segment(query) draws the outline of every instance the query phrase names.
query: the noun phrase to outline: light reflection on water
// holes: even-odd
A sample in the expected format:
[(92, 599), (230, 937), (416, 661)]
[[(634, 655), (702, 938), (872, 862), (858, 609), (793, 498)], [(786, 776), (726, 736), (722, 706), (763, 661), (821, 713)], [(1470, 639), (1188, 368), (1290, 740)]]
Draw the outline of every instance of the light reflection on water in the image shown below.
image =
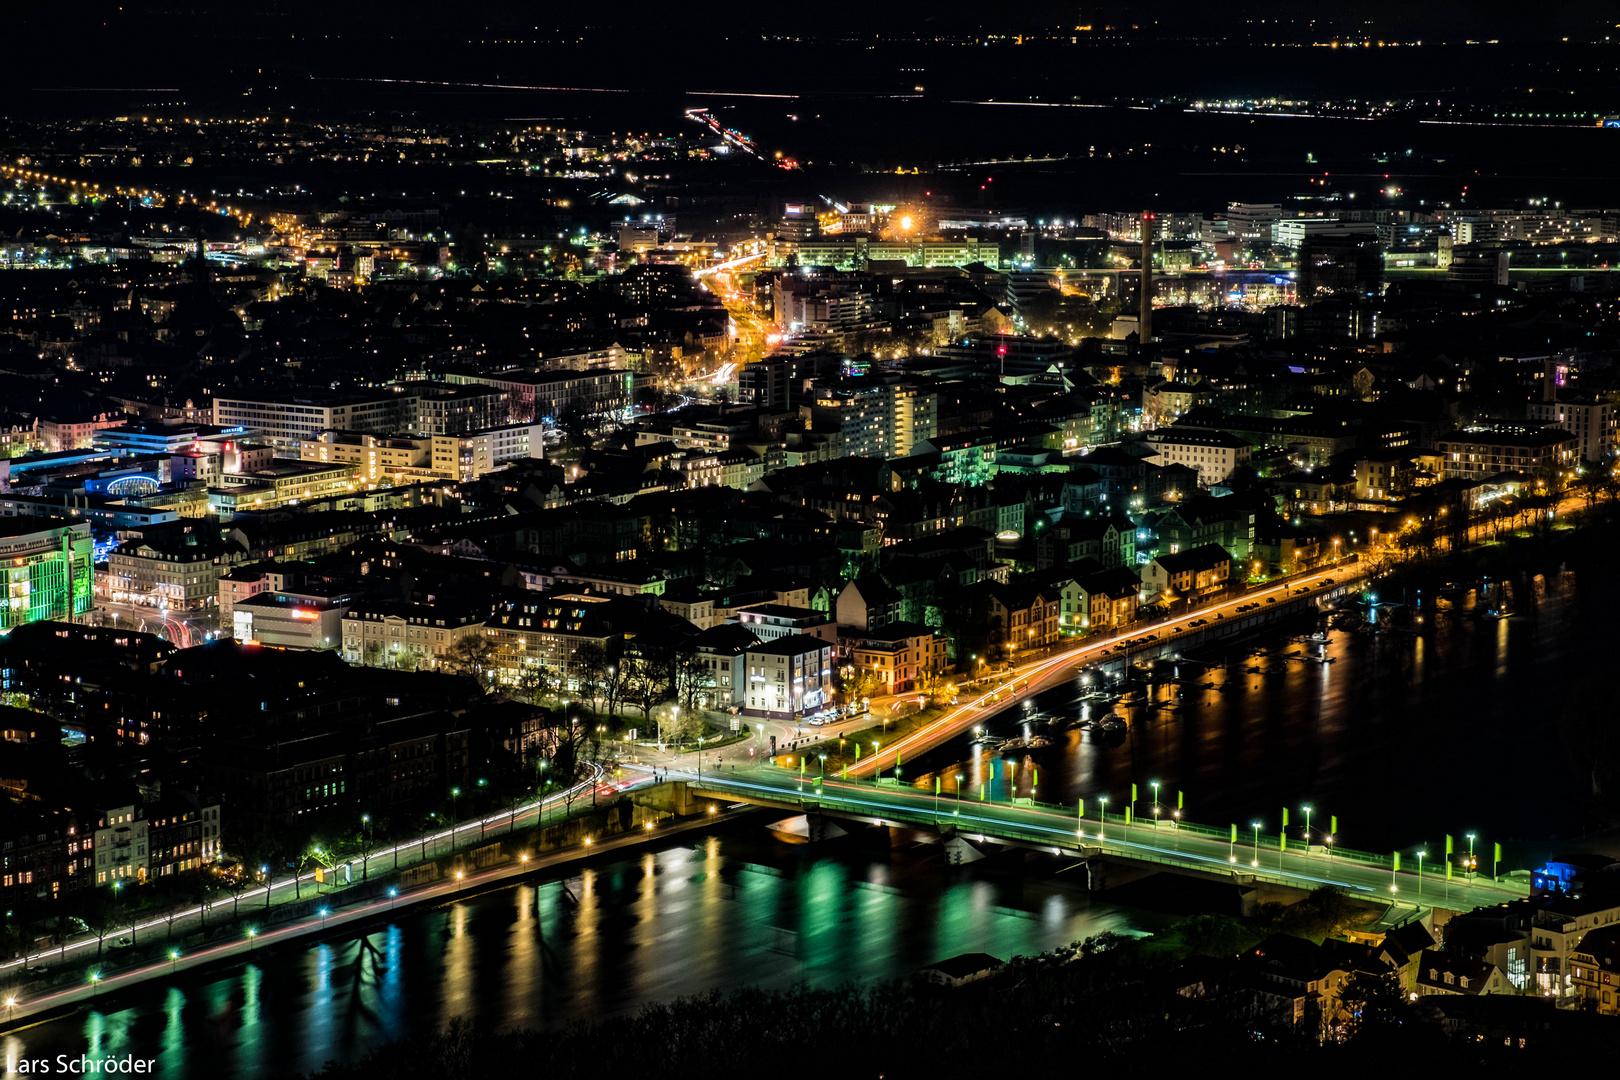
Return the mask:
[(327, 1059), (350, 1059), (384, 1042), (465, 1016), (497, 1027), (562, 1026), (721, 986), (787, 987), (802, 981), (818, 986), (901, 977), (930, 962), (971, 950), (1007, 957), (1046, 950), (1107, 930), (1151, 929), (1164, 919), (1090, 901), (1080, 879), (1026, 880), (1021, 875), (942, 867), (932, 847), (922, 856), (870, 848), (853, 838), (825, 848), (787, 847), (767, 837), (762, 816), (720, 832), (590, 865), (565, 878), (537, 880), (431, 910), (400, 913), (395, 922), (299, 950), (259, 950), (245, 966), (155, 981), (86, 1012), (21, 1031), (3, 1042), (7, 1062), (66, 1053), (157, 1058), (157, 1074), (168, 1080), (209, 1077), (283, 1077), (319, 1069)]
[[(1158, 682), (1113, 711), (1129, 723), (1122, 735), (1048, 726), (1048, 717), (1089, 718), (1109, 711), (1077, 700), (1085, 689), (1078, 678), (1038, 694), (1021, 708), (987, 723), (987, 735), (1045, 734), (1058, 744), (1046, 750), (999, 755), (961, 739), (907, 763), (905, 781), (928, 791), (940, 777), (942, 811), (960, 794), (963, 799), (1004, 801), (1011, 795), (1073, 806), (1082, 797), (1093, 810), (1106, 795), (1111, 813), (1123, 813), (1133, 783), (1138, 785), (1137, 817), (1151, 815), (1150, 781), (1159, 780), (1166, 803), (1185, 791), (1187, 819), (1216, 826), (1262, 818), (1274, 829), (1282, 807), (1310, 804), (1341, 819), (1341, 843), (1381, 851), (1476, 829), (1508, 842), (1579, 831), (1581, 819), (1573, 801), (1535, 797), (1489, 784), (1447, 793), (1445, 820), (1421, 818), (1404, 806), (1412, 764), (1440, 754), (1461, 775), (1502, 776), (1502, 748), (1522, 741), (1527, 725), (1554, 725), (1569, 673), (1604, 663), (1613, 634), (1596, 602), (1583, 609), (1573, 588), (1550, 588), (1543, 599), (1525, 595), (1511, 619), (1476, 619), (1464, 604), (1443, 613), (1426, 610), (1427, 635), (1333, 633), (1326, 648), (1283, 635), (1196, 651), (1201, 664), (1160, 662)], [(1333, 663), (1310, 662), (1308, 655), (1332, 657)]]

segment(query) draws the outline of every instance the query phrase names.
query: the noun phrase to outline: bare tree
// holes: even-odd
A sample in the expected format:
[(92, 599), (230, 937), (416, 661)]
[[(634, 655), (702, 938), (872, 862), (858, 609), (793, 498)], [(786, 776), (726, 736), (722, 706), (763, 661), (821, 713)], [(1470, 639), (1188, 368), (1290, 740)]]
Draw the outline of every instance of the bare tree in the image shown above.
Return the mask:
[(440, 670), (451, 674), (470, 675), (478, 678), (482, 684), (491, 668), (494, 651), (489, 639), (479, 634), (468, 634), (461, 637), (446, 649), (439, 663)]

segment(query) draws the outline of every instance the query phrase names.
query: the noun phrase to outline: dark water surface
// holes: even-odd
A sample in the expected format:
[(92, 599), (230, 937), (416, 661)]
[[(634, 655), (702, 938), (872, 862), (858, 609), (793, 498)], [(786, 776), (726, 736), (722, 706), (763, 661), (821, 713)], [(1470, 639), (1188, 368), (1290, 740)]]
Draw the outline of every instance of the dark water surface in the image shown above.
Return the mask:
[[(958, 952), (1033, 953), (1107, 930), (1152, 931), (1168, 918), (1091, 901), (1076, 874), (1026, 877), (1007, 864), (944, 870), (930, 848), (890, 850), (856, 837), (812, 849), (773, 840), (759, 815), (710, 834), (594, 861), (576, 872), (401, 916), (366, 932), (338, 933), (321, 945), (262, 953), (250, 964), (155, 981), (91, 1010), (4, 1039), (5, 1061), (68, 1053), (155, 1056), (165, 1078), (290, 1076), (462, 1015), (500, 1026), (557, 1026), (618, 1013), (714, 987), (815, 985), (894, 978)], [(1433, 634), (1334, 635), (1325, 647), (1292, 639), (1309, 626), (1194, 654), (1210, 666), (1179, 665), (1187, 684), (1161, 683), (1117, 711), (1130, 722), (1122, 737), (1051, 728), (1046, 718), (1079, 714), (1077, 682), (1042, 693), (1020, 712), (1033, 732), (1054, 731), (1058, 746), (1030, 757), (977, 752), (964, 739), (905, 765), (907, 780), (930, 788), (938, 772), (949, 798), (961, 773), (964, 798), (1029, 794), (1049, 803), (1110, 795), (1117, 812), (1137, 782), (1142, 813), (1150, 813), (1154, 779), (1166, 813), (1184, 789), (1189, 818), (1215, 824), (1277, 821), (1282, 806), (1316, 805), (1318, 827), (1337, 814), (1342, 844), (1380, 850), (1477, 831), (1484, 851), (1497, 838), (1513, 848), (1581, 827), (1570, 761), (1531, 748), (1558, 744), (1559, 714), (1573, 675), (1603, 663), (1613, 639), (1600, 606), (1556, 587), (1539, 601), (1526, 595), (1513, 619), (1480, 621), (1464, 610), (1430, 615)], [(1011, 716), (992, 725), (995, 734), (1016, 735), (1021, 725)]]
[(1004, 958), (1047, 950), (1100, 932), (1152, 930), (1168, 918), (1094, 902), (1081, 879), (1026, 880), (1014, 873), (945, 869), (924, 857), (864, 848), (853, 837), (827, 852), (777, 843), (763, 830), (768, 818), (758, 815), (722, 831), (597, 862), (574, 874), (503, 889), (439, 908), (407, 913), (368, 932), (337, 934), (321, 945), (260, 953), (252, 963), (159, 980), (84, 1012), (0, 1039), (7, 1064), (65, 1053), (158, 1058), (157, 1074), (167, 1080), (213, 1077), (286, 1077), (318, 1069), (327, 1059), (352, 1059), (383, 1043), (466, 1016), (499, 1027), (563, 1026), (718, 987), (835, 986), (849, 980), (887, 980), (963, 951), (986, 951)]
[(1526, 589), (1515, 616), (1500, 620), (1476, 619), (1465, 596), (1457, 609), (1427, 615), (1432, 634), (1332, 634), (1325, 646), (1282, 635), (1192, 651), (1197, 663), (1159, 663), (1163, 679), (1114, 711), (1128, 721), (1128, 732), (1111, 737), (1092, 730), (1055, 730), (1047, 721), (1081, 714), (1079, 680), (1040, 694), (1022, 707), (1023, 725), (1010, 713), (990, 725), (989, 735), (1046, 733), (1060, 745), (1044, 752), (1002, 755), (970, 746), (966, 737), (908, 765), (905, 779), (930, 788), (937, 773), (950, 794), (960, 774), (965, 798), (977, 798), (980, 786), (1004, 800), (1011, 782), (1017, 795), (1064, 803), (1110, 797), (1110, 812), (1122, 812), (1134, 781), (1138, 787), (1137, 815), (1152, 814), (1152, 781), (1160, 781), (1161, 812), (1168, 814), (1184, 790), (1188, 819), (1217, 826), (1261, 820), (1274, 831), (1285, 805), (1301, 825), (1300, 805), (1312, 803), (1317, 827), (1338, 815), (1340, 844), (1378, 852), (1476, 831), (1484, 849), (1497, 840), (1533, 853), (1538, 842), (1579, 833), (1587, 824), (1578, 804), (1581, 787), (1559, 731), (1564, 698), (1575, 681), (1608, 661), (1616, 637), (1608, 613), (1573, 589), (1553, 587), (1538, 601)]

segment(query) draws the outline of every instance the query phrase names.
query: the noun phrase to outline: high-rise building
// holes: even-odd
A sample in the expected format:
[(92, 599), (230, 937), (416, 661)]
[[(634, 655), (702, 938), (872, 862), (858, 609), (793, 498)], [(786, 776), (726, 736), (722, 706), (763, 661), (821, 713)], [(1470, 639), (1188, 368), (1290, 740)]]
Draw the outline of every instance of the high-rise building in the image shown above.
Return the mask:
[(1255, 203), (1229, 202), (1227, 209), (1227, 236), (1243, 249), (1269, 246), (1272, 241), (1271, 234), (1271, 225), (1282, 216), (1282, 206), (1275, 203)]
[(1369, 232), (1308, 236), (1303, 240), (1298, 261), (1297, 297), (1300, 303), (1307, 306), (1331, 299), (1367, 300), (1381, 296), (1383, 289), (1383, 256), (1376, 236)]
[(810, 431), (839, 434), (844, 456), (892, 459), (911, 455), (917, 444), (932, 438), (937, 430), (937, 395), (913, 385), (870, 378), (829, 380), (816, 386), (808, 413)]
[(92, 585), (92, 536), (89, 522), (29, 517), (0, 519), (0, 549), (5, 587), (4, 606), (0, 610), (0, 632), (8, 632), (18, 626), (43, 620), (68, 620), (89, 611), (93, 604)]

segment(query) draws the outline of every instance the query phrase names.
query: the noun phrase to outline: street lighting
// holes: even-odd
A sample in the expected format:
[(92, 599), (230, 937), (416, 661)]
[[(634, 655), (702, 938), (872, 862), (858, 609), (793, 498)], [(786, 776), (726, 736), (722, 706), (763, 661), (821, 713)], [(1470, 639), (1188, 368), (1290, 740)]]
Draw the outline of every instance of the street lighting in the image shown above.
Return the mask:
[(180, 953), (178, 949), (169, 949), (169, 957), (171, 960), (171, 972), (175, 971)]
[(1306, 816), (1306, 823), (1304, 837), (1307, 857), (1309, 855), (1310, 839), (1310, 825), (1313, 808), (1312, 804), (1306, 804), (1302, 808)]
[(1262, 822), (1256, 821), (1251, 824), (1254, 832), (1254, 846), (1253, 857), (1251, 861), (1251, 867), (1257, 868), (1259, 864), (1258, 855), (1258, 837)]
[(454, 850), (456, 841), (456, 832), (458, 825), (458, 818), (456, 807), (460, 791), (459, 787), (452, 787), (452, 850)]
[(1160, 782), (1157, 780), (1150, 782), (1154, 795), (1154, 807), (1153, 811), (1155, 818), (1154, 824), (1156, 829), (1158, 822), (1160, 812), (1159, 801), (1159, 794)]
[(258, 931), (254, 928), (250, 928), (246, 931), (250, 946), (250, 952), (252, 951), (255, 937), (256, 937)]
[(17, 1003), (17, 998), (13, 995), (6, 997), (6, 1006), (8, 1010), (8, 1023), (14, 1020), (14, 1010)]
[(1105, 835), (1106, 821), (1106, 808), (1109, 801), (1109, 796), (1101, 796), (1099, 799), (1100, 806), (1098, 839), (1103, 839)]
[(963, 779), (963, 774), (955, 774), (957, 801), (957, 809), (954, 815), (960, 817), (961, 797), (961, 787)]
[(1471, 881), (1475, 867), (1474, 843), (1477, 834), (1471, 832), (1465, 835), (1469, 842), (1468, 868), (1467, 869)]
[(329, 914), (329, 909), (323, 907), (319, 913), (322, 919), (323, 926), (323, 930), (325, 929), (327, 922), (327, 918)]
[(1426, 856), (1426, 849), (1420, 849), (1416, 852), (1418, 860), (1418, 869), (1417, 873), (1418, 881), (1417, 894), (1421, 901), (1422, 891), (1422, 880), (1423, 862)]

